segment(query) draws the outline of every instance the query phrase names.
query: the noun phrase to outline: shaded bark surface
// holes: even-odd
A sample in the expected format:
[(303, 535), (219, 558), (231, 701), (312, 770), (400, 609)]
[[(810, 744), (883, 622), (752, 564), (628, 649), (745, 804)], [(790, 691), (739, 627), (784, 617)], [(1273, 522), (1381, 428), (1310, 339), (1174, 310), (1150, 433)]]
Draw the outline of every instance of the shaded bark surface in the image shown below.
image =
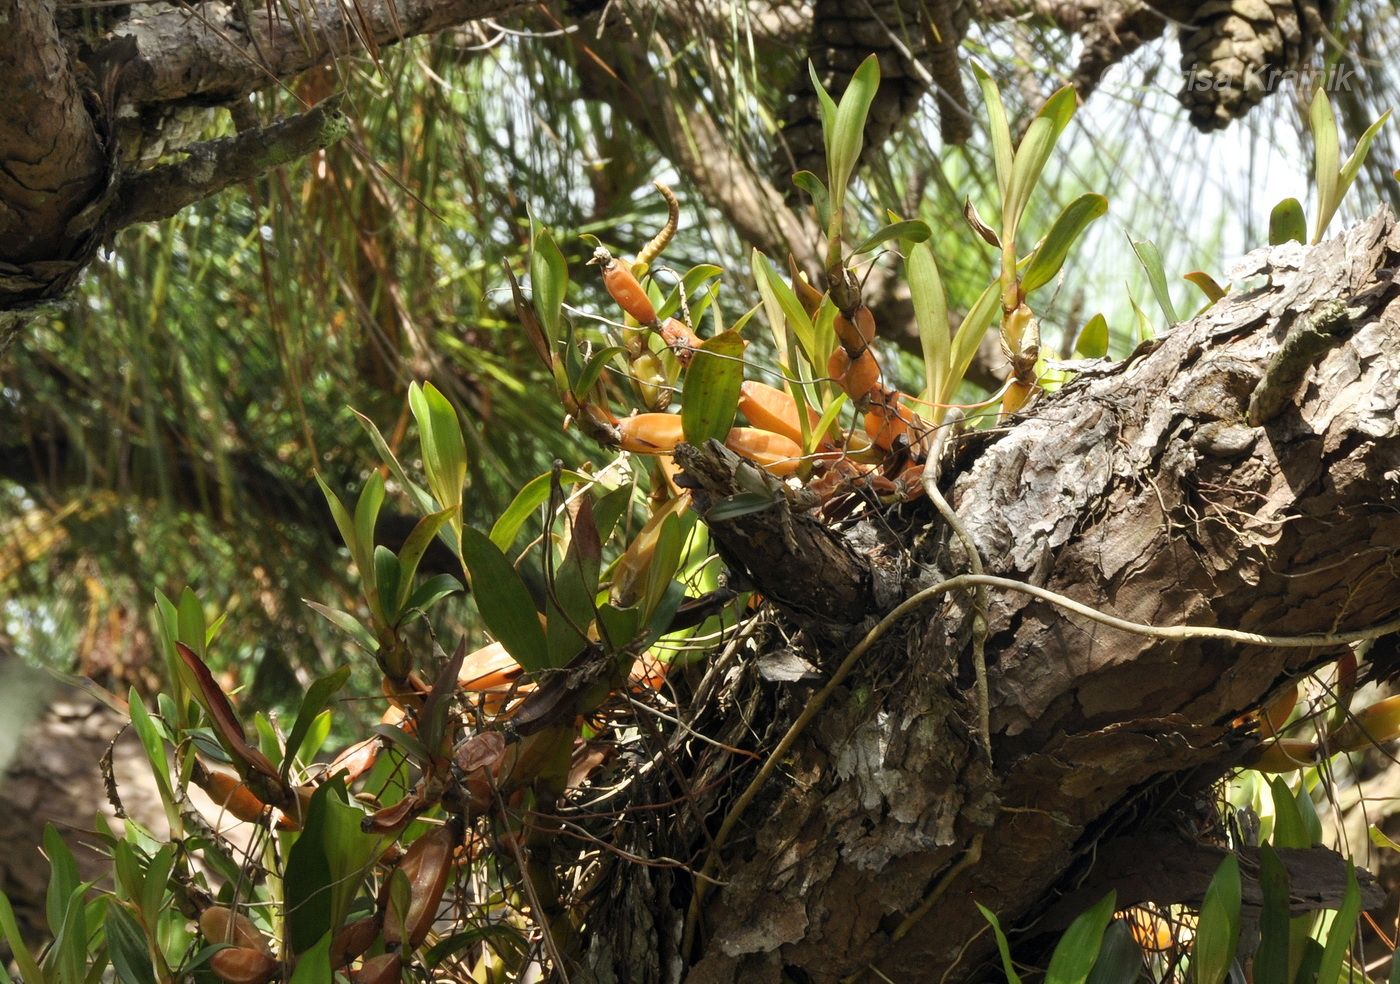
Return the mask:
[[(992, 591), (988, 643), (993, 741), (990, 763), (970, 731), (969, 598), (950, 594), (905, 619), (872, 651), (806, 731), (732, 836), (700, 919), (696, 953), (675, 950), (690, 888), (685, 879), (618, 863), (608, 893), (649, 904), (648, 924), (668, 942), (656, 956), (620, 948), (643, 935), (623, 906), (598, 910), (591, 967), (598, 980), (838, 981), (871, 968), (898, 981), (970, 979), (993, 951), (974, 900), (1000, 913), (1004, 926), (1029, 927), (1053, 907), (1060, 892), (1090, 876), (1097, 846), (1112, 838), (1160, 836), (1212, 825), (1211, 788), (1253, 740), (1228, 722), (1339, 651), (1151, 639), (1103, 627), (1022, 593)], [(1155, 625), (1209, 625), (1285, 636), (1365, 629), (1400, 612), (1400, 425), (1400, 293), (1393, 281), (1400, 236), (1387, 214), (1319, 247), (1275, 247), (1225, 301), (1118, 364), (1081, 364), (1078, 377), (1002, 432), (964, 435), (944, 483), (990, 572), (1048, 588), (1119, 617)], [(727, 691), (705, 724), (722, 741), (769, 749), (810, 699), (815, 684), (763, 682), (756, 667), (775, 650), (792, 650), (826, 676), (875, 617), (917, 589), (966, 570), (966, 559), (931, 510), (913, 507), (846, 523), (844, 562), (887, 590), (865, 589), (873, 608), (814, 610), (789, 599), (811, 597), (833, 568), (795, 553), (812, 539), (790, 528), (817, 520), (777, 500), (770, 510), (709, 524), (724, 555), (784, 608), (751, 664), (726, 666)], [(1280, 413), (1256, 428), (1245, 422), (1250, 395), (1286, 337), (1325, 323), (1330, 344), (1310, 360)], [(696, 753), (692, 798), (712, 830), (750, 773), (710, 749)], [(703, 838), (683, 819), (628, 848), (664, 857), (704, 856)], [(1150, 893), (1152, 879), (1101, 869), (1095, 877)], [(703, 495), (723, 497), (710, 475)]]

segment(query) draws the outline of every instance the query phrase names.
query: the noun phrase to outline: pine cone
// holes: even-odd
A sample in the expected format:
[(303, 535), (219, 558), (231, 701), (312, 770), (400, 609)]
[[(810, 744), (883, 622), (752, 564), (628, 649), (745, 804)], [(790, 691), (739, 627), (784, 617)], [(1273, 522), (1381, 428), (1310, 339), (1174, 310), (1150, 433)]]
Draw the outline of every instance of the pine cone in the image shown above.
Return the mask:
[[(958, 70), (957, 51), (971, 18), (973, 0), (870, 0), (870, 4), (836, 0), (816, 0), (808, 49), (818, 77), (838, 102), (851, 75), (870, 53), (878, 54), (883, 82), (870, 109), (865, 136), (866, 154), (874, 152), (915, 109), (933, 79), (938, 91), (941, 128), (945, 142), (960, 143), (969, 133), (967, 101)], [(787, 109), (783, 132), (787, 152), (780, 150), (776, 168), (783, 175), (803, 168), (825, 176), (824, 150), (817, 99), (804, 70), (796, 81), (797, 95)]]
[(1245, 113), (1308, 62), (1332, 12), (1333, 0), (1210, 0), (1200, 5), (1189, 25), (1181, 30), (1182, 69), (1186, 80), (1178, 98), (1189, 111), (1191, 122), (1202, 131), (1221, 129)]

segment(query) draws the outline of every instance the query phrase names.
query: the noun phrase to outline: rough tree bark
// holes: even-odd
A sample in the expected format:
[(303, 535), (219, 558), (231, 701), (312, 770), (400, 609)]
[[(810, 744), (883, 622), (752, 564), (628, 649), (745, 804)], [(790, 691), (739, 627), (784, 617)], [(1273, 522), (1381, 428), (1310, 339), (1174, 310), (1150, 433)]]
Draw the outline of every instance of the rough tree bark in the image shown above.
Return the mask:
[[(692, 952), (678, 949), (694, 884), (683, 873), (616, 862), (599, 883), (588, 975), (598, 980), (720, 982), (970, 979), (992, 950), (974, 899), (1014, 926), (1053, 930), (1113, 883), (1121, 906), (1165, 893), (1197, 898), (1211, 870), (1193, 833), (1210, 812), (1208, 789), (1251, 744), (1230, 720), (1341, 650), (1150, 638), (1109, 628), (1019, 591), (992, 590), (988, 636), (993, 742), (989, 761), (973, 735), (969, 661), (970, 599), (960, 592), (933, 599), (893, 627), (819, 711), (722, 846)], [(1384, 214), (1317, 248), (1274, 247), (1256, 278), (1120, 364), (1087, 363), (1073, 381), (1004, 429), (962, 437), (943, 484), (991, 573), (1058, 592), (1114, 616), (1156, 626), (1205, 625), (1284, 636), (1374, 628), (1400, 613), (1400, 294), (1392, 275), (1400, 257), (1400, 229)], [(771, 509), (709, 524), (724, 557), (783, 610), (750, 663), (722, 662), (701, 688), (700, 726), (721, 741), (770, 750), (863, 631), (902, 598), (968, 568), (960, 546), (929, 508), (855, 519), (835, 534), (777, 493)], [(752, 773), (712, 747), (695, 747), (688, 807), (668, 823), (639, 824), (627, 851), (653, 858), (707, 857), (695, 816), (712, 832)], [(684, 455), (700, 509), (741, 486), (711, 452)], [(763, 683), (765, 664), (777, 658), (818, 668), (814, 682)], [(1314, 858), (1313, 889), (1337, 882), (1325, 859)], [(1052, 912), (1065, 887), (1083, 884), (1080, 894)], [(1285, 340), (1305, 357), (1275, 359)], [(1172, 856), (1188, 859), (1171, 883)]]

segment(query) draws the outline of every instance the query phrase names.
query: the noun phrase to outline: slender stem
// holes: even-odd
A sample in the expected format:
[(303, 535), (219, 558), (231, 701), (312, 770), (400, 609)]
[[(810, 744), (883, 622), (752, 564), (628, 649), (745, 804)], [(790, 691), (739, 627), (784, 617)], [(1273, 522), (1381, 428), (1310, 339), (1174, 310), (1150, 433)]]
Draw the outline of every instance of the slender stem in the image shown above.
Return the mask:
[[(956, 425), (962, 414), (961, 410), (951, 409), (927, 457), (923, 474), (923, 484), (926, 492), (941, 515), (961, 541), (968, 558), (968, 565), (973, 575), (984, 575), (984, 569), (980, 553), (970, 533), (942, 494), (938, 486), (939, 472), (943, 446), (947, 435)], [(991, 760), (990, 717), (990, 703), (985, 654), (985, 642), (988, 629), (988, 595), (986, 586), (978, 585), (973, 590), (974, 617), (971, 642), (978, 710), (978, 733), (987, 756)]]
[(931, 892), (914, 910), (910, 911), (891, 935), (890, 941), (896, 943), (902, 940), (944, 894), (952, 882), (960, 872), (980, 862), (985, 831), (978, 831), (973, 837), (964, 854), (945, 872)]

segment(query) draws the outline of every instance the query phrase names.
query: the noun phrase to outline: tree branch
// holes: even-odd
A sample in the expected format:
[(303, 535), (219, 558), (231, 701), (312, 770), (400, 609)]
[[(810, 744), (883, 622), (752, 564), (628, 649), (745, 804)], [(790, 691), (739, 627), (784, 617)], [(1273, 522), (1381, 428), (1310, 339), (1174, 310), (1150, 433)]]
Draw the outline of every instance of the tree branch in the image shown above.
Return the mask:
[(987, 21), (1016, 20), (1025, 19), (1052, 26), (1068, 34), (1080, 35), (1083, 44), (1080, 60), (1068, 81), (1084, 100), (1090, 95), (1108, 70), (1146, 44), (1161, 37), (1175, 15), (1189, 16), (1190, 11), (1177, 2), (1144, 3), (1139, 0), (991, 0), (983, 4), (980, 14)]
[(104, 215), (103, 224), (106, 236), (134, 223), (162, 220), (240, 181), (248, 180), (327, 146), (344, 136), (349, 126), (339, 110), (340, 96), (332, 96), (308, 111), (270, 125), (246, 131), (232, 137), (197, 144), (184, 148), (185, 159), (139, 172), (122, 184), (112, 208)]
[(433, 33), (469, 21), (508, 14), (532, 5), (525, 0), (370, 0), (352, 3), (335, 0), (314, 0), (294, 6), (297, 16), (289, 16), (279, 7), (248, 3), (246, 20), (239, 4), (213, 0), (194, 7), (184, 4), (139, 9), (113, 29), (110, 38), (133, 37), (138, 52), (123, 78), (122, 97), (137, 104), (198, 100), (227, 101), (279, 83), (339, 55), (389, 45), (414, 36)]

